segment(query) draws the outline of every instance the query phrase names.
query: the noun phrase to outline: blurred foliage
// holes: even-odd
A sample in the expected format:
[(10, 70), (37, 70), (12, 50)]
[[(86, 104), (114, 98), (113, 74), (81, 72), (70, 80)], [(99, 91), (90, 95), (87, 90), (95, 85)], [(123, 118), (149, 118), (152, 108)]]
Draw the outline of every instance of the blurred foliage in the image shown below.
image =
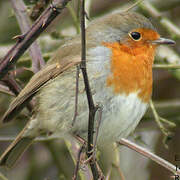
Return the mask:
[(0, 20), (0, 45), (2, 44), (4, 45), (15, 42), (12, 39), (15, 35), (20, 34), (20, 30), (18, 24), (17, 24), (15, 16), (13, 15), (13, 11), (8, 1), (1, 1), (0, 8), (1, 8), (0, 17), (1, 17)]
[[(160, 115), (176, 123), (178, 127), (175, 132), (175, 135), (169, 143), (169, 149), (165, 149), (162, 142), (163, 137), (161, 133), (153, 119), (151, 111), (148, 111), (144, 119), (140, 124), (135, 133), (141, 137), (139, 143), (143, 142), (146, 147), (154, 150), (157, 154), (175, 164), (174, 157), (175, 153), (180, 155), (180, 142), (179, 144), (180, 133), (179, 129), (180, 123), (180, 82), (179, 84), (180, 70), (164, 70), (159, 69), (154, 71), (154, 87), (153, 98), (156, 103), (156, 108)], [(73, 160), (70, 153), (67, 149), (66, 144), (61, 140), (55, 140), (44, 142), (36, 143), (29, 149), (18, 163), (11, 171), (2, 169), (2, 173), (6, 175), (9, 180), (28, 180), (35, 179), (41, 180), (71, 179), (74, 168)], [(53, 53), (64, 41), (79, 32), (78, 27), (79, 22), (78, 17), (79, 4), (78, 0), (74, 0), (65, 10), (62, 15), (55, 20), (50, 26), (46, 32), (42, 34), (38, 41), (40, 45), (46, 61), (50, 58)], [(158, 179), (169, 180), (171, 175), (168, 171), (126, 148), (121, 148), (120, 157), (120, 166), (127, 180), (133, 179), (136, 180), (143, 180), (147, 179), (156, 180)], [(10, 1), (0, 1), (0, 60), (15, 42), (12, 38), (16, 35), (21, 34), (11, 6)], [(102, 15), (115, 11), (124, 10), (135, 2), (134, 1), (120, 0), (111, 0), (107, 1), (101, 0), (88, 0), (86, 8), (91, 21), (92, 20)], [(169, 18), (171, 22), (180, 27), (180, 0), (147, 0), (153, 4), (163, 15)], [(0, 136), (8, 138), (14, 137), (24, 125), (25, 119), (27, 120), (29, 115), (26, 109), (12, 123), (3, 125), (0, 122)], [(16, 78), (23, 88), (33, 74), (30, 69), (31, 65), (31, 60), (26, 52), (18, 62), (15, 69), (29, 68), (22, 73), (17, 74)], [(109, 170), (111, 163), (116, 159), (114, 149), (100, 150), (100, 164), (106, 175)], [(141, 12), (151, 20), (163, 37), (175, 38), (159, 23), (159, 18), (154, 18), (140, 7), (136, 7), (135, 10)], [(6, 110), (13, 97), (0, 93), (0, 118)], [(180, 63), (180, 37), (176, 37), (177, 43), (170, 56), (170, 59), (176, 56), (177, 62)], [(25, 0), (28, 14), (31, 15), (33, 10), (41, 0)], [(119, 180), (119, 174), (116, 168), (112, 168), (111, 180)], [(0, 154), (4, 150), (7, 145), (4, 141), (0, 141)], [(158, 54), (157, 61), (163, 63), (162, 58)], [(166, 50), (162, 53), (166, 54)], [(42, 12), (42, 7), (39, 12)]]

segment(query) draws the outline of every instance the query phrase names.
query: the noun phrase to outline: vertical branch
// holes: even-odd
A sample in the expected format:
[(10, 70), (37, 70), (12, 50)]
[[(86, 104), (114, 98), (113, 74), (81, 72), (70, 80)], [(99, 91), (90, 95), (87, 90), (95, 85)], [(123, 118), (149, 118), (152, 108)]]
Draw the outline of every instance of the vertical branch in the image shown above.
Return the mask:
[[(82, 46), (81, 63), (81, 68), (84, 80), (85, 88), (88, 102), (89, 110), (88, 130), (88, 145), (87, 156), (90, 157), (93, 153), (93, 142), (94, 124), (95, 114), (97, 110), (97, 109), (94, 104), (88, 78), (86, 67), (86, 40), (85, 23), (85, 12), (84, 5), (85, 7), (85, 2), (86, 1), (82, 0), (81, 11), (81, 42)], [(96, 164), (95, 161), (90, 161), (90, 164), (93, 176), (95, 180), (97, 180), (100, 176), (98, 172), (98, 169)]]
[(78, 173), (80, 164), (81, 155), (83, 151), (83, 150), (85, 147), (85, 142), (79, 150), (77, 159), (77, 163), (75, 167), (74, 174), (72, 180), (77, 180), (78, 177)]
[(74, 126), (76, 118), (78, 114), (78, 98), (79, 84), (79, 72), (80, 68), (79, 70), (79, 65), (77, 66), (76, 79), (76, 85), (75, 100), (75, 108), (74, 115), (72, 123), (72, 126)]

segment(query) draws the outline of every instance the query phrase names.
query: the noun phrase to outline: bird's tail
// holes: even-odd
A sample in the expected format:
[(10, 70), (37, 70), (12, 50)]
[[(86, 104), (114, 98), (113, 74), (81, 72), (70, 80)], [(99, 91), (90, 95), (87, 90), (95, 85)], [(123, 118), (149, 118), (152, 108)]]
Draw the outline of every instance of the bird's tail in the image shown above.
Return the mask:
[(34, 139), (34, 137), (24, 137), (23, 135), (26, 128), (26, 126), (19, 134), (16, 139), (12, 142), (3, 154), (1, 155), (0, 160), (0, 166), (12, 167), (19, 158), (23, 153), (32, 143)]

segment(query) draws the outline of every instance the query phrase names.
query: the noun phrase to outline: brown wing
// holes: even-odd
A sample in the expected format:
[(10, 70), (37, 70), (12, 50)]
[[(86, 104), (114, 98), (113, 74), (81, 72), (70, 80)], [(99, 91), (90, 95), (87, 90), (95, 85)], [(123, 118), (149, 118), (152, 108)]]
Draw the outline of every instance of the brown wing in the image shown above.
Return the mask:
[[(67, 46), (58, 50), (59, 51), (55, 55), (45, 67), (33, 76), (29, 82), (26, 86), (14, 100), (13, 100), (8, 109), (2, 118), (3, 122), (7, 122), (11, 120), (14, 116), (22, 110), (22, 109), (32, 98), (39, 90), (42, 86), (50, 80), (56, 77), (60, 74), (65, 71), (69, 68), (79, 63), (81, 58), (80, 57), (79, 53), (80, 43), (78, 47), (76, 43), (76, 48), (73, 49), (73, 56), (72, 53), (72, 49)], [(71, 51), (71, 52), (69, 52), (67, 51)], [(69, 53), (70, 55), (67, 54)]]

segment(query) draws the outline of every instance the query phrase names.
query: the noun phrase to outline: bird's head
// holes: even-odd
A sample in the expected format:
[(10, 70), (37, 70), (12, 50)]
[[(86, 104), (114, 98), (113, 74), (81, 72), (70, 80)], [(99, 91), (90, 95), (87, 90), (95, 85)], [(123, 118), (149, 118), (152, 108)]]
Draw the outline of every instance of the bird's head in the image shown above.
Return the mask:
[(91, 37), (96, 42), (110, 49), (112, 53), (110, 62), (111, 66), (111, 72), (107, 80), (107, 85), (113, 88), (116, 94), (123, 93), (128, 94), (132, 92), (138, 92), (139, 96), (143, 101), (147, 102), (151, 96), (152, 86), (152, 66), (155, 54), (155, 50), (158, 45), (165, 44), (174, 44), (175, 42), (169, 39), (161, 38), (157, 31), (148, 19), (141, 15), (137, 13), (133, 12), (124, 12), (110, 15), (95, 21), (91, 24), (87, 30), (87, 35)]
[(135, 12), (122, 12), (106, 16), (106, 17), (98, 19), (91, 23), (89, 27), (87, 29), (87, 34), (91, 37), (92, 37), (97, 41), (100, 43), (103, 42), (109, 43), (113, 43), (117, 42), (122, 43), (132, 48), (134, 47), (147, 46), (157, 47), (158, 45), (165, 44), (175, 44), (175, 42), (174, 41), (169, 39), (161, 38), (159, 34), (155, 28), (147, 18)]

